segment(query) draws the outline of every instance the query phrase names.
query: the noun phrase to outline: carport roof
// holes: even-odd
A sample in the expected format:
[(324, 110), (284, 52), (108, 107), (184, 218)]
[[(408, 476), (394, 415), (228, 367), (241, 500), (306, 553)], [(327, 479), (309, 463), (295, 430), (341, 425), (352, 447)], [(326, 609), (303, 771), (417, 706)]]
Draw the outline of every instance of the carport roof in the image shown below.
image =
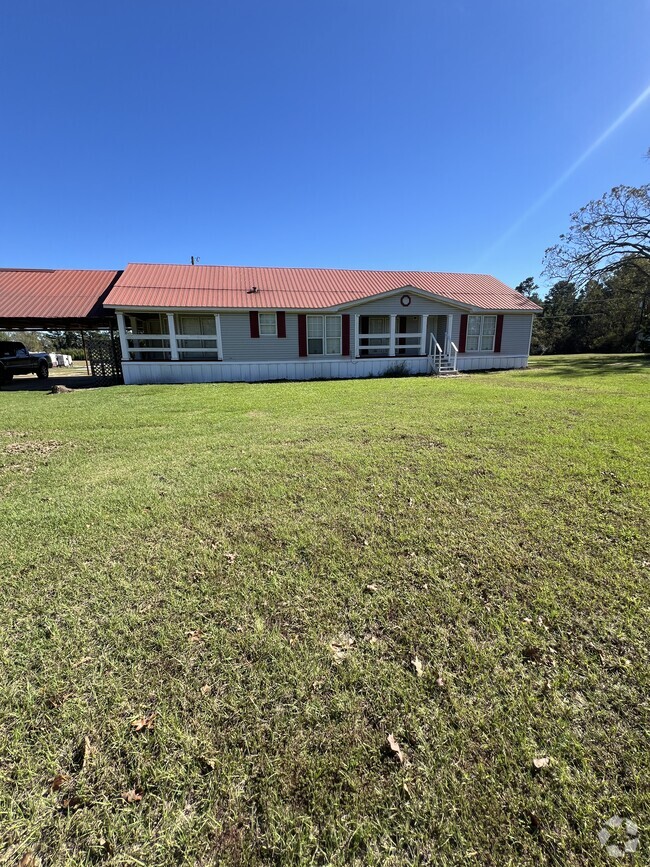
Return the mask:
[(117, 270), (61, 270), (0, 268), (0, 328), (55, 328), (59, 327), (80, 328), (104, 327), (113, 320), (112, 311), (105, 310), (102, 302), (122, 272)]

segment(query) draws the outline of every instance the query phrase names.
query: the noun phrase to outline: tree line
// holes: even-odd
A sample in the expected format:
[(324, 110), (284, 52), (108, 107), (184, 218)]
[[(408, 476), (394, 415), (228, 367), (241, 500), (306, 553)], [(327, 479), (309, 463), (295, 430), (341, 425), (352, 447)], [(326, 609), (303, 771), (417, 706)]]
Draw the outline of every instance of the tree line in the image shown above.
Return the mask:
[(515, 288), (542, 307), (542, 313), (535, 317), (531, 346), (531, 354), (563, 354), (593, 352), (616, 353), (650, 351), (650, 259), (622, 260), (605, 278), (588, 280), (583, 287), (569, 280), (560, 280), (554, 283), (543, 300), (531, 276)]
[(619, 352), (650, 351), (650, 184), (639, 186), (618, 185), (599, 199), (590, 202), (571, 215), (569, 229), (555, 245), (546, 250), (543, 274), (555, 281), (543, 300), (532, 278), (525, 279), (515, 288), (542, 307), (542, 313), (535, 318), (531, 349), (533, 353)]

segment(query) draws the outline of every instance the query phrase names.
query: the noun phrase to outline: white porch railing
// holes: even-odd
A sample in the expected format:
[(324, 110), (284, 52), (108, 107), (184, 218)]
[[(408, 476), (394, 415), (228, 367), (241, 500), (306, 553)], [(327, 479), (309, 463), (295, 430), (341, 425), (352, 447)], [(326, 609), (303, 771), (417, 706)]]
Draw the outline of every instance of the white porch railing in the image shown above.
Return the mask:
[[(391, 347), (391, 339), (393, 335), (389, 333), (362, 333), (358, 333), (358, 343), (359, 357), (366, 357), (363, 353), (373, 352), (383, 356), (399, 356), (401, 351), (410, 350), (415, 350), (417, 355), (421, 353), (421, 332), (405, 333), (396, 332), (394, 335), (394, 345)], [(379, 341), (376, 343), (371, 343), (371, 341)]]
[[(171, 353), (170, 334), (147, 334), (143, 333), (135, 334), (126, 331), (126, 339), (129, 351), (144, 353), (167, 353)], [(149, 345), (152, 343), (160, 344), (155, 346)]]
[(214, 315), (215, 332), (206, 334), (187, 334), (177, 330), (177, 324), (172, 313), (166, 314), (170, 333), (137, 333), (127, 330), (123, 312), (117, 312), (117, 316), (123, 360), (143, 360), (142, 354), (158, 354), (164, 360), (177, 360), (188, 359), (188, 355), (197, 356), (197, 360), (202, 357), (211, 360), (220, 360), (222, 356), (221, 331), (219, 314)]

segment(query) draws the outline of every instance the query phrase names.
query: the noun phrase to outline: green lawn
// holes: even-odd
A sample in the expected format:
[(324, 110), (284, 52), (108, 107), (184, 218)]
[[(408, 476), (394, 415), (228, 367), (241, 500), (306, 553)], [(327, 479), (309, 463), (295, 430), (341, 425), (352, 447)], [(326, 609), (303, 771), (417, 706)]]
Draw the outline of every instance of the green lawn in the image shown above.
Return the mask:
[[(613, 813), (636, 821), (641, 830), (636, 864), (648, 863), (650, 852), (650, 588), (650, 364), (647, 356), (532, 359), (531, 370), (466, 376), (307, 383), (121, 387), (47, 396), (37, 392), (0, 392), (0, 864), (15, 864), (32, 851), (47, 865), (517, 865), (612, 864), (595, 835)], [(398, 742), (404, 762), (387, 746), (389, 734)]]

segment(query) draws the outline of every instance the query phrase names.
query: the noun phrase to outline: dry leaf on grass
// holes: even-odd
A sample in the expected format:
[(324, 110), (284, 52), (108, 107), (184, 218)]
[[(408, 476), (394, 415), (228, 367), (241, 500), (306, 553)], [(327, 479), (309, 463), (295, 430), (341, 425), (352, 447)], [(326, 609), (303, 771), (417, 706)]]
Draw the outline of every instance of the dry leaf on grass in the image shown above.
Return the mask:
[(54, 778), (49, 781), (50, 789), (53, 791), (59, 791), (62, 787), (69, 779), (68, 775), (59, 773), (60, 774), (55, 775)]
[(365, 587), (365, 591), (369, 593), (372, 593), (377, 592), (378, 588), (376, 584), (372, 583), (371, 584), (367, 584)]
[(539, 770), (548, 767), (550, 763), (550, 757), (537, 757), (533, 759), (533, 765), (536, 770)]
[(92, 753), (92, 748), (90, 740), (88, 736), (85, 736), (80, 742), (74, 751), (72, 757), (72, 764), (75, 770), (82, 770), (86, 765)]
[(436, 680), (436, 685), (441, 688), (445, 686), (445, 681), (441, 674), (440, 674)]
[(201, 687), (200, 692), (204, 695), (208, 695), (210, 694), (212, 690), (212, 686), (211, 685), (206, 683), (206, 684)]
[(142, 792), (137, 791), (134, 787), (132, 789), (121, 793), (121, 797), (128, 803), (136, 803), (142, 800)]
[(392, 733), (387, 736), (387, 743), (392, 755), (398, 760), (400, 764), (405, 765), (406, 763), (406, 759), (402, 752), (399, 744)]
[(411, 662), (415, 670), (418, 677), (422, 677), (424, 672), (424, 667), (422, 662), (416, 654), (412, 659)]
[(231, 564), (233, 564), (238, 554), (230, 552), (232, 553), (226, 553), (225, 555), (225, 559)]
[(135, 732), (140, 732), (144, 730), (152, 731), (154, 727), (156, 713), (154, 712), (149, 716), (136, 719), (131, 722), (131, 726)]
[(353, 648), (354, 642), (354, 638), (344, 635), (332, 641), (329, 645), (329, 648), (333, 655), (333, 660), (335, 664), (341, 664), (349, 655)]
[(189, 641), (192, 642), (199, 642), (203, 640), (204, 634), (200, 628), (195, 630), (189, 631), (186, 633)]
[(42, 861), (40, 857), (36, 853), (32, 852), (26, 852), (18, 863), (18, 867), (41, 867)]

